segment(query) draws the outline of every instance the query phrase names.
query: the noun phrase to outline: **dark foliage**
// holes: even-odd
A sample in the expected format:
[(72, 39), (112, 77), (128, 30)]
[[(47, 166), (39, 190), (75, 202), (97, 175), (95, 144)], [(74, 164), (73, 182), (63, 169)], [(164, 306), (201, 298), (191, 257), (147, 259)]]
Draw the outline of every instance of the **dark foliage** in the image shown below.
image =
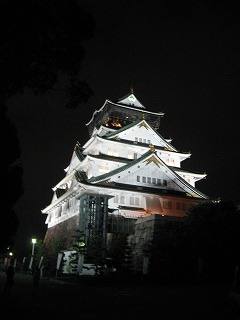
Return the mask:
[[(43, 94), (51, 90), (63, 95), (66, 107), (74, 109), (81, 103), (87, 101), (93, 93), (87, 84), (79, 78), (81, 64), (84, 58), (84, 49), (82, 43), (86, 40), (93, 37), (95, 27), (93, 18), (79, 6), (77, 0), (3, 0), (0, 4), (0, 92), (1, 105), (0, 107), (1, 135), (1, 173), (2, 189), (0, 239), (0, 252), (6, 251), (9, 246), (13, 245), (19, 222), (13, 207), (23, 192), (22, 181), (22, 167), (16, 163), (20, 156), (20, 150), (15, 127), (8, 118), (6, 107), (9, 99), (15, 95), (21, 93), (26, 89), (32, 90), (35, 95)], [(61, 87), (59, 84), (61, 79)]]
[(85, 234), (78, 229), (76, 231), (75, 229), (75, 234), (76, 235), (72, 236), (74, 240), (73, 243), (73, 250), (69, 257), (69, 264), (71, 268), (71, 272), (73, 273), (77, 273), (78, 269), (78, 263), (79, 255), (85, 255), (86, 250), (85, 241)]
[(196, 206), (191, 207), (184, 222), (185, 233), (192, 239), (192, 245), (200, 257), (216, 256), (220, 256), (231, 259), (235, 261), (239, 258), (240, 234), (240, 211), (238, 211), (235, 204), (231, 202), (214, 202), (210, 202), (200, 204)]
[[(35, 94), (39, 94), (44, 93), (51, 89), (59, 90), (66, 93), (69, 99), (68, 103), (75, 109), (82, 102), (86, 101), (92, 93), (90, 89), (86, 83), (78, 79), (82, 61), (84, 57), (84, 49), (81, 42), (93, 37), (94, 27), (94, 22), (91, 16), (78, 6), (78, 1), (74, 0), (26, 0), (22, 1), (12, 0), (6, 0), (1, 2), (0, 8), (1, 38), (1, 49), (0, 53), (1, 73), (0, 83), (1, 89), (1, 94), (6, 97), (11, 97), (15, 94), (21, 92), (26, 88), (32, 89)], [(65, 86), (60, 88), (57, 87), (60, 75), (66, 77), (65, 82)]]
[(22, 168), (16, 162), (20, 155), (20, 151), (15, 127), (13, 125), (7, 117), (5, 110), (5, 106), (1, 103), (0, 110), (0, 124), (1, 132), (0, 136), (1, 142), (1, 155), (0, 159), (1, 177), (2, 184), (1, 195), (1, 213), (0, 236), (0, 252), (6, 251), (8, 247), (12, 245), (19, 225), (19, 220), (13, 208), (23, 191), (22, 180)]
[(226, 270), (233, 270), (235, 266), (239, 265), (240, 259), (240, 212), (233, 202), (222, 202), (224, 201), (216, 202), (209, 201), (209, 202), (199, 204), (190, 208), (181, 229), (183, 242), (188, 249), (188, 254), (197, 257), (202, 258), (204, 262), (204, 267), (205, 271), (208, 269), (215, 273), (226, 272)]

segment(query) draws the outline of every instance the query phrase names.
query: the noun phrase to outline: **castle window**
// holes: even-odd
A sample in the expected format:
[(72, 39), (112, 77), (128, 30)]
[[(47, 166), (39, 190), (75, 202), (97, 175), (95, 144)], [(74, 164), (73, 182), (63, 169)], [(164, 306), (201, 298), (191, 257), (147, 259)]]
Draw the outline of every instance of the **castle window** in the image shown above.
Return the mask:
[(118, 203), (119, 199), (119, 196), (118, 195), (114, 195), (114, 203)]
[(143, 139), (143, 143), (146, 143), (146, 139)]
[(133, 159), (134, 155), (132, 151), (129, 151), (128, 154), (128, 159)]
[(119, 154), (117, 149), (112, 148), (108, 148), (108, 155), (113, 156), (118, 156)]
[(142, 138), (139, 138), (139, 142), (142, 143)]
[(152, 183), (155, 184), (156, 184), (156, 178), (152, 178)]
[(120, 197), (120, 203), (123, 204), (125, 203), (125, 198), (122, 194)]
[(113, 148), (108, 148), (108, 155), (113, 155)]
[(164, 200), (163, 203), (163, 208), (166, 209), (172, 209), (172, 202), (167, 200)]
[(140, 182), (140, 176), (137, 176), (137, 182)]
[(130, 205), (134, 205), (134, 197), (132, 195), (130, 198)]
[(139, 206), (139, 198), (138, 197), (130, 196), (130, 205), (134, 205)]
[(65, 214), (67, 213), (68, 209), (68, 201), (66, 201), (63, 206), (62, 213)]
[(134, 159), (137, 159), (137, 153), (134, 153)]
[(149, 140), (147, 140), (147, 143), (150, 144), (152, 142)]
[(166, 186), (167, 186), (167, 180), (163, 179), (163, 185)]
[(55, 214), (56, 219), (57, 218), (61, 216), (62, 207), (60, 206), (56, 209)]
[(109, 166), (105, 165), (99, 165), (99, 172), (109, 172), (110, 168), (109, 170)]
[(146, 177), (142, 177), (142, 182), (145, 183), (146, 183)]
[(161, 179), (157, 179), (157, 184), (159, 185), (163, 184), (161, 182)]
[(114, 149), (113, 155), (116, 157), (118, 157), (119, 154), (117, 149)]
[(151, 184), (151, 177), (147, 177), (147, 183), (150, 184)]

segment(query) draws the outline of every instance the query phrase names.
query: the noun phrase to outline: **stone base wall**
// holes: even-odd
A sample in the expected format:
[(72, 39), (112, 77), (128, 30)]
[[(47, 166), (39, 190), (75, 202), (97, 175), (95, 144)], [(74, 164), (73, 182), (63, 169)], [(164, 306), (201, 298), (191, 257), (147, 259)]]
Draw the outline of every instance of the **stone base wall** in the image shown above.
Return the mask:
[[(175, 269), (174, 272), (179, 268), (175, 253), (174, 251), (177, 247), (177, 239), (176, 232), (182, 220), (180, 217), (164, 216), (156, 214), (135, 220), (135, 225), (132, 234), (107, 232), (107, 258), (110, 258), (113, 262), (115, 267), (120, 269), (125, 268), (137, 274), (159, 274), (164, 275), (165, 272), (173, 272), (171, 268)], [(78, 217), (76, 216), (68, 220), (48, 229), (45, 236), (44, 242), (49, 249), (53, 239), (60, 238), (65, 241), (64, 249), (71, 250), (74, 243), (74, 237), (78, 224)]]
[(136, 273), (142, 273), (147, 274), (153, 272), (154, 273), (165, 264), (172, 258), (173, 252), (177, 245), (176, 240), (176, 230), (183, 219), (179, 217), (168, 217), (159, 215), (151, 215), (147, 217), (141, 218), (136, 221), (134, 234), (133, 234), (131, 243), (133, 258), (133, 267)]
[(48, 229), (45, 235), (44, 242), (47, 247), (47, 248), (51, 248), (51, 243), (53, 239), (55, 239), (59, 238), (63, 239), (65, 243), (64, 246), (67, 249), (71, 249), (73, 245), (74, 239), (73, 237), (76, 235), (75, 229), (76, 231), (78, 224), (78, 216), (75, 216), (59, 224)]

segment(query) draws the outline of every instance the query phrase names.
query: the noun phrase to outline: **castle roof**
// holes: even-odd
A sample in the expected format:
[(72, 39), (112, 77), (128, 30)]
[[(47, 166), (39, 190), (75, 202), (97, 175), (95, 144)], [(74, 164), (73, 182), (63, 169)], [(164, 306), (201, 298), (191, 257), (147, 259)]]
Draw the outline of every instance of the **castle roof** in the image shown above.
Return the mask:
[(143, 109), (146, 109), (143, 105), (136, 97), (133, 93), (130, 93), (128, 94), (123, 97), (118, 99), (117, 102), (119, 104), (132, 106)]
[[(133, 93), (131, 93), (117, 100), (117, 102), (113, 102), (107, 99), (103, 105), (100, 109), (94, 111), (91, 119), (86, 125), (88, 129), (91, 136), (94, 130), (94, 129), (106, 124), (108, 120), (112, 118), (120, 120), (120, 122), (129, 123), (142, 118), (142, 113), (144, 112), (146, 118), (153, 128), (158, 129), (160, 124), (160, 118), (165, 114), (162, 112), (156, 112), (148, 111), (143, 105), (136, 97)], [(122, 128), (122, 125), (118, 126)]]
[[(193, 197), (202, 198), (206, 199), (208, 197), (195, 188), (180, 176), (176, 172), (174, 169), (166, 165), (157, 155), (154, 148), (152, 148), (140, 157), (120, 167), (108, 172), (101, 175), (89, 178), (84, 181), (90, 184), (96, 184), (109, 183), (109, 181), (114, 183), (114, 180), (116, 180), (118, 174), (123, 173), (127, 173), (130, 168), (134, 169), (135, 166), (141, 163), (147, 165), (152, 163), (158, 166), (160, 170), (164, 170), (169, 176), (174, 183), (178, 185), (178, 189), (189, 194), (189, 195)], [(76, 177), (79, 182), (83, 182), (82, 177), (80, 172), (76, 172)]]

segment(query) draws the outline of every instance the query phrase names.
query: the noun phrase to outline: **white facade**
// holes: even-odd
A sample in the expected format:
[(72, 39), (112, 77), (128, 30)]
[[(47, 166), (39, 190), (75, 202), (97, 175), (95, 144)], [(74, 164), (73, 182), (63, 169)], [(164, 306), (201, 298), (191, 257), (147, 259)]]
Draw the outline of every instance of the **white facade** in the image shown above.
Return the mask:
[[(179, 152), (171, 143), (171, 139), (164, 139), (156, 129), (163, 114), (147, 111), (132, 92), (116, 103), (107, 100), (101, 108), (95, 112), (87, 125), (91, 133), (89, 140), (81, 147), (78, 142), (74, 149), (69, 165), (65, 170), (66, 174), (63, 178), (53, 189), (53, 195), (52, 202), (41, 212), (47, 215), (46, 223), (49, 229), (79, 214), (79, 198), (84, 193), (109, 195), (108, 206), (109, 214), (134, 219), (151, 214), (157, 214), (173, 216), (183, 216), (188, 207), (196, 202), (208, 199), (206, 195), (196, 189), (195, 183), (206, 177), (206, 174), (186, 171), (181, 168), (181, 162), (190, 157), (190, 153)], [(133, 114), (133, 121), (129, 120)]]

